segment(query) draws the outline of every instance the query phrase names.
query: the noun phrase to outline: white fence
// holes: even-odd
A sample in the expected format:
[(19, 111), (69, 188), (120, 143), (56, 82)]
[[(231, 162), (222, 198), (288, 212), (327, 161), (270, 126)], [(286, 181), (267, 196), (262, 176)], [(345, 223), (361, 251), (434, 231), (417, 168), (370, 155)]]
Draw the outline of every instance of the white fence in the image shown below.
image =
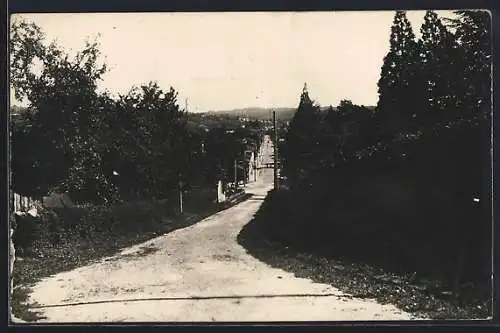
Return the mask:
[(36, 200), (31, 197), (23, 196), (17, 193), (11, 193), (11, 199), (10, 204), (11, 212), (27, 212), (38, 204), (40, 204), (40, 202)]

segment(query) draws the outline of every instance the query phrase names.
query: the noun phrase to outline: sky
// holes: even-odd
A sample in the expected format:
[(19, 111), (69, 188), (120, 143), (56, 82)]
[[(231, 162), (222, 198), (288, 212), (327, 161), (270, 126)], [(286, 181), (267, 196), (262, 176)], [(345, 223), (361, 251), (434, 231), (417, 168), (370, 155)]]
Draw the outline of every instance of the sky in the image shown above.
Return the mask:
[[(115, 94), (125, 94), (133, 87), (155, 81), (165, 90), (173, 87), (179, 92), (179, 105), (184, 106), (186, 98), (190, 112), (197, 112), (249, 107), (296, 107), (305, 82), (307, 82), (310, 97), (322, 105), (337, 105), (341, 99), (350, 99), (354, 104), (376, 105), (378, 99), (377, 86), (383, 59), (389, 48), (390, 29), (395, 13), (391, 11), (369, 11), (365, 12), (281, 12), (227, 13), (105, 13), (21, 14), (13, 15), (12, 19), (22, 18), (35, 23), (42, 28), (48, 41), (54, 40), (72, 54), (83, 48), (86, 39), (99, 36), (100, 48), (110, 69), (104, 76), (99, 88)], [(417, 36), (423, 20), (424, 11), (408, 11), (407, 15)], [(449, 11), (436, 11), (441, 18), (454, 15)], [(11, 94), (12, 104), (23, 104), (14, 99)]]

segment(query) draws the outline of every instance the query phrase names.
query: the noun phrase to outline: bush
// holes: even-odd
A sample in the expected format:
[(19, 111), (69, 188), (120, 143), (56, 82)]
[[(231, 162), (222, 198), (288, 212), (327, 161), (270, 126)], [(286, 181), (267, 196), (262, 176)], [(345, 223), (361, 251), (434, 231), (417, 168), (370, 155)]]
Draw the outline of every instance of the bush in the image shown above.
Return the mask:
[[(313, 251), (327, 252), (336, 256), (379, 265), (398, 272), (411, 273), (416, 271), (421, 276), (438, 278), (450, 287), (457, 282), (489, 283), (491, 252), (491, 217), (488, 209), (491, 205), (488, 177), (484, 176), (488, 161), (488, 146), (480, 146), (482, 133), (477, 123), (466, 121), (455, 124), (440, 124), (417, 135), (405, 135), (386, 144), (384, 148), (357, 159), (355, 155), (332, 168), (322, 170), (316, 174), (306, 174), (306, 187), (293, 186), (291, 190), (269, 196), (272, 207), (266, 208), (271, 217), (267, 229), (269, 234)], [(480, 203), (474, 202), (472, 198), (480, 198)]]
[(41, 217), (33, 217), (28, 214), (14, 214), (15, 223), (15, 227), (12, 238), (16, 251), (19, 251), (20, 253), (29, 252), (32, 248), (35, 241), (40, 238), (42, 227), (43, 222)]

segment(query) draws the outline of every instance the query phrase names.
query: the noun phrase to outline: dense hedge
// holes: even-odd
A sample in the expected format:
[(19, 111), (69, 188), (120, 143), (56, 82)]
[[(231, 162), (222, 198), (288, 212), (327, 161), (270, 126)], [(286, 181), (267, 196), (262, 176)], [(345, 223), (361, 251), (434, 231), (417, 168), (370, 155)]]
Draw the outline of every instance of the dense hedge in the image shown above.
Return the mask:
[(445, 288), (456, 288), (459, 283), (472, 282), (488, 290), (491, 265), (491, 195), (489, 173), (489, 131), (477, 122), (470, 121), (457, 124), (443, 124), (418, 135), (409, 135), (386, 144), (385, 148), (363, 158), (353, 158), (327, 171), (324, 170), (304, 186), (270, 195), (270, 202), (265, 204), (273, 218), (269, 218), (268, 233), (272, 236), (310, 250), (377, 264), (401, 272), (416, 272), (419, 276), (441, 279)]

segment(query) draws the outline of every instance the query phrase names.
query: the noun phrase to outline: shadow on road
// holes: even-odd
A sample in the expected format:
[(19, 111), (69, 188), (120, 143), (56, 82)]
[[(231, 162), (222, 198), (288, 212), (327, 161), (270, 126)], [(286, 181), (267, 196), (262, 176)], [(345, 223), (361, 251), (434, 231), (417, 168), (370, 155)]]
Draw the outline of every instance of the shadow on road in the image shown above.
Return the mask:
[[(488, 306), (464, 303), (438, 295), (424, 282), (414, 281), (411, 276), (396, 273), (373, 264), (369, 264), (361, 260), (352, 260), (340, 253), (315, 251), (313, 243), (319, 239), (312, 237), (307, 234), (308, 219), (303, 219), (301, 226), (304, 233), (290, 232), (293, 226), (293, 214), (285, 213), (289, 206), (297, 205), (295, 202), (279, 201), (275, 193), (271, 190), (252, 220), (244, 226), (237, 237), (237, 241), (250, 255), (271, 266), (293, 273), (297, 277), (310, 279), (315, 282), (329, 284), (357, 298), (367, 298), (374, 299), (383, 304), (392, 304), (405, 311), (416, 315), (436, 319), (466, 319), (488, 318), (490, 311)], [(359, 244), (359, 239), (353, 240)]]

